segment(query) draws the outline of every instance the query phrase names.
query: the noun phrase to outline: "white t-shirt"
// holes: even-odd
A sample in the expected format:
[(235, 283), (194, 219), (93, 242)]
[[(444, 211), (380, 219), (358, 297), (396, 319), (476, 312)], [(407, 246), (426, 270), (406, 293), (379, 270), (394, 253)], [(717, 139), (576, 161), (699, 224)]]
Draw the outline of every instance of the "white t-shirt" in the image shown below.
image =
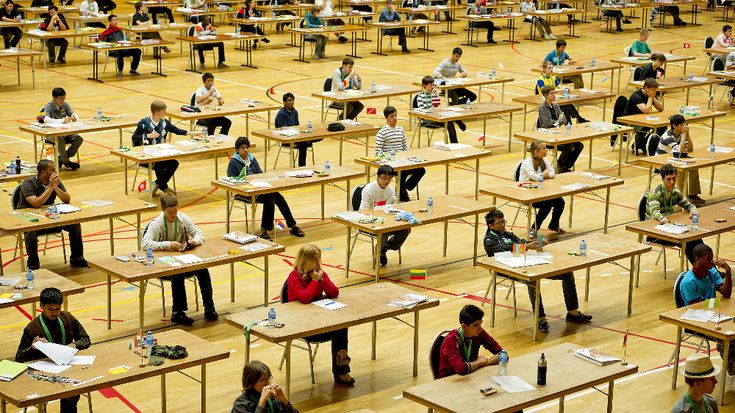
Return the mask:
[(375, 182), (371, 182), (364, 187), (362, 191), (362, 197), (360, 206), (360, 210), (367, 210), (373, 207), (382, 206), (388, 204), (394, 204), (396, 201), (395, 190), (390, 184), (383, 189)]
[(81, 3), (80, 8), (80, 13), (84, 13), (88, 11), (91, 13), (99, 13), (99, 9), (98, 5), (96, 1), (90, 1), (86, 0)]
[(332, 5), (332, 1), (330, 0), (315, 0), (315, 5), (323, 7), (323, 8), (319, 15), (321, 17), (330, 17), (334, 15), (334, 11)]
[[(195, 93), (194, 106), (199, 106), (199, 103), (197, 103), (197, 98), (203, 97), (209, 93), (209, 90), (204, 86), (202, 86), (197, 89)], [(208, 104), (216, 103), (217, 99), (221, 98), (221, 94), (216, 89), (213, 85), (212, 87), (214, 90), (214, 94), (209, 98), (214, 100), (213, 101)], [(207, 104), (203, 102), (200, 104), (205, 105)]]

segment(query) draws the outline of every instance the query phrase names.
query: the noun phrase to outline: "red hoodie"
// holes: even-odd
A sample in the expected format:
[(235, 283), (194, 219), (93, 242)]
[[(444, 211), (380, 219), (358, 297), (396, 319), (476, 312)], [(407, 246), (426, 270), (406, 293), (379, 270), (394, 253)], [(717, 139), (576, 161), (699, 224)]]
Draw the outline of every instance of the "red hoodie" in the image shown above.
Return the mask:
[(307, 304), (319, 299), (324, 295), (328, 298), (336, 298), (339, 294), (339, 289), (331, 281), (324, 271), (321, 283), (310, 279), (307, 281), (294, 269), (288, 276), (287, 282), (288, 302), (297, 301)]
[(103, 42), (107, 36), (112, 34), (121, 30), (119, 26), (110, 26), (104, 30), (100, 37), (100, 38)]

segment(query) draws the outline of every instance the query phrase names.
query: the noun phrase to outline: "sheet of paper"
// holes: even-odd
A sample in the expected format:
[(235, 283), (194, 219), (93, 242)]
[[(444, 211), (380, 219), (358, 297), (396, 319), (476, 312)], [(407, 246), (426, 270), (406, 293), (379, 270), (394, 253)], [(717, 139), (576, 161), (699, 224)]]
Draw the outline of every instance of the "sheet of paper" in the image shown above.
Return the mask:
[(584, 172), (580, 175), (587, 177), (597, 180), (599, 180), (611, 178), (611, 177), (606, 175), (593, 173), (591, 172)]
[(84, 355), (80, 356), (75, 356), (70, 360), (69, 365), (91, 365), (94, 363), (96, 356), (92, 355)]
[(178, 144), (186, 146), (194, 146), (198, 145), (198, 142), (191, 140), (187, 140), (189, 139), (185, 140), (177, 141)]
[(286, 176), (291, 177), (311, 176), (314, 174), (313, 170), (309, 169), (303, 169), (299, 170), (291, 171), (286, 171), (285, 174)]
[(362, 219), (367, 219), (370, 217), (369, 216), (358, 212), (352, 211), (347, 211), (343, 212), (337, 213), (332, 216), (334, 216), (341, 219), (352, 222), (357, 222), (361, 220)]
[(52, 374), (59, 374), (65, 371), (71, 367), (70, 365), (58, 365), (49, 361), (41, 360), (42, 361), (37, 361), (28, 365), (29, 368), (40, 371)]
[(273, 131), (273, 134), (283, 136), (288, 136), (286, 137), (298, 135), (300, 132), (298, 128), (283, 128), (285, 129), (280, 129)]
[(33, 346), (40, 351), (58, 365), (66, 365), (78, 351), (77, 349), (71, 347), (53, 343), (46, 343), (38, 341)]
[(245, 245), (240, 248), (242, 249), (250, 252), (254, 252), (269, 248), (269, 245), (262, 243), (258, 242), (254, 242)]
[(204, 261), (203, 260), (203, 259), (194, 254), (184, 254), (180, 255), (174, 256), (175, 259), (185, 264), (191, 264)]
[(715, 148), (715, 152), (722, 153), (732, 153), (735, 148), (729, 147), (717, 146), (716, 144)]
[(18, 277), (4, 277), (0, 278), (0, 286), (14, 286), (21, 279)]
[(348, 305), (341, 303), (340, 303), (330, 299), (323, 299), (312, 302), (311, 303), (325, 309), (331, 310), (335, 310), (346, 307)]
[(174, 149), (176, 148), (172, 145), (167, 143), (162, 143), (157, 145), (157, 148), (164, 149)]
[(505, 391), (509, 393), (517, 393), (531, 391), (535, 390), (536, 388), (517, 376), (492, 376), (491, 380)]
[(63, 214), (76, 212), (81, 210), (80, 208), (69, 204), (61, 203), (63, 204), (56, 204), (56, 206), (58, 213)]
[(164, 257), (159, 257), (156, 259), (160, 262), (167, 264), (171, 266), (181, 266), (181, 263), (171, 256), (162, 256)]
[(84, 205), (88, 205), (94, 207), (99, 207), (112, 205), (115, 203), (113, 202), (108, 200), (94, 199), (92, 200), (87, 200), (80, 202)]
[(711, 318), (715, 317), (715, 312), (711, 310), (693, 309), (688, 309), (685, 313), (681, 315), (680, 319), (699, 322), (707, 322)]
[(571, 190), (577, 190), (586, 188), (590, 187), (588, 186), (590, 185), (583, 183), (576, 182), (571, 184), (565, 185), (561, 187), (562, 189)]
[(682, 234), (689, 231), (689, 227), (685, 225), (679, 224), (669, 223), (664, 224), (655, 225), (655, 229), (665, 232), (673, 234)]
[(497, 256), (496, 254), (495, 258), (496, 262), (507, 266), (513, 268), (519, 268), (524, 266), (532, 266), (539, 265), (548, 264), (551, 262), (545, 258), (537, 256), (528, 255), (524, 258), (522, 255), (518, 256)]
[(271, 186), (273, 185), (266, 181), (250, 181), (249, 184), (254, 187), (257, 188), (266, 188), (273, 187)]

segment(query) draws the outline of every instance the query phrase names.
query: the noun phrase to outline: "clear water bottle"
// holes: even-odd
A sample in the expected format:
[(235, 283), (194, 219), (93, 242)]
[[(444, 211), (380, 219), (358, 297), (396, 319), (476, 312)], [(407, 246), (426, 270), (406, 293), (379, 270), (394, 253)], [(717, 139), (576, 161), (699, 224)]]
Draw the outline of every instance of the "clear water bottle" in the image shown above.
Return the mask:
[(494, 67), (491, 71), (490, 76), (491, 78), (495, 78), (496, 76), (496, 70)]
[(149, 349), (153, 346), (154, 342), (154, 337), (152, 331), (148, 330), (146, 334), (146, 342), (147, 346)]
[(694, 80), (694, 74), (692, 73), (690, 73), (689, 78), (688, 77), (689, 82), (693, 82)]
[(542, 189), (543, 187), (543, 183), (544, 179), (543, 174), (543, 170), (539, 166), (538, 172), (537, 187), (538, 189)]
[(409, 13), (408, 16), (408, 21), (411, 22), (413, 21), (413, 15)]
[(57, 205), (51, 205), (49, 209), (50, 215), (51, 215), (51, 219), (54, 220), (58, 219), (58, 210), (56, 206)]
[(507, 374), (507, 367), (509, 358), (507, 353), (505, 350), (501, 350), (499, 354), (499, 362), (498, 375), (503, 376)]
[(267, 326), (271, 328), (275, 327), (276, 325), (276, 318), (277, 316), (275, 308), (271, 307), (270, 306), (268, 313), (268, 319)]
[(330, 174), (331, 172), (331, 164), (329, 160), (328, 159), (325, 163), (325, 173)]
[(391, 149), (390, 152), (390, 159), (391, 161), (395, 161), (396, 159), (396, 153), (395, 149)]
[(569, 135), (571, 134), (572, 126), (572, 125), (571, 121), (568, 121), (566, 125), (566, 134)]
[(30, 268), (27, 269), (26, 280), (27, 289), (32, 290), (35, 288), (35, 276), (33, 270)]
[(96, 118), (101, 121), (103, 117), (103, 113), (101, 107), (98, 107), (97, 110), (96, 114)]
[(594, 56), (591, 60), (591, 62), (590, 66), (592, 67), (596, 67), (596, 59)]
[(155, 259), (152, 248), (148, 248), (146, 252), (146, 258), (145, 265), (148, 266), (153, 266), (155, 261)]
[(716, 149), (714, 144), (711, 144), (709, 150), (710, 159), (714, 159), (715, 155)]
[(679, 109), (679, 113), (682, 115), (684, 115), (685, 111), (685, 106), (681, 105)]
[(692, 216), (692, 229), (699, 229), (699, 217), (698, 212), (695, 212)]
[(467, 97), (466, 104), (466, 110), (470, 110), (471, 108), (471, 100), (468, 98)]
[(307, 123), (306, 130), (307, 128), (307, 133), (312, 133), (313, 131), (313, 125), (311, 121), (308, 121)]
[(431, 196), (429, 196), (427, 200), (427, 212), (429, 213), (433, 213), (433, 200)]
[(585, 240), (584, 239), (580, 240), (579, 253), (579, 255), (582, 257), (586, 257), (587, 255), (587, 245)]
[(371, 82), (370, 89), (370, 93), (375, 93), (376, 91), (376, 84), (374, 80), (372, 81)]

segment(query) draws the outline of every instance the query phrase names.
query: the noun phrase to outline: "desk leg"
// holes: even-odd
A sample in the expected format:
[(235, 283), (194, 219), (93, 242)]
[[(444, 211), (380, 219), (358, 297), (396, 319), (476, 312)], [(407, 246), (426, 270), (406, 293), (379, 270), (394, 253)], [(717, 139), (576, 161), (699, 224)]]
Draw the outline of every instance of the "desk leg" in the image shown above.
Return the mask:
[(320, 185), (321, 205), (321, 219), (324, 220), (325, 218), (325, 185), (321, 184), (323, 185)]
[(153, 202), (153, 191), (152, 170), (152, 166), (153, 162), (149, 162), (148, 165), (147, 172), (148, 170), (148, 185), (149, 183), (151, 189), (149, 191), (149, 202)]
[(88, 80), (92, 80), (100, 83), (104, 83), (99, 79), (99, 51), (97, 50), (93, 50), (93, 57), (92, 70), (93, 72), (92, 77), (89, 77)]
[(286, 378), (285, 385), (286, 395), (290, 400), (290, 392), (291, 370), (291, 349), (292, 341), (290, 340), (286, 342), (284, 350), (285, 354), (286, 368)]
[[(636, 261), (636, 255), (631, 256), (630, 263), (629, 278), (628, 295), (628, 315), (632, 315), (632, 300), (634, 277)], [(640, 254), (638, 257), (640, 258)]]
[(342, 136), (340, 136), (339, 145), (339, 165), (342, 166), (343, 164), (343, 149), (344, 137)]
[[(682, 327), (678, 325), (677, 330), (677, 335), (675, 349), (674, 353), (672, 377), (672, 390), (676, 390), (677, 381), (678, 367), (680, 354), (682, 334)], [(723, 380), (721, 387), (724, 389), (725, 385)], [(727, 347), (725, 347), (725, 352), (728, 352)], [(722, 370), (726, 373), (726, 368)]]
[(234, 263), (230, 263), (229, 265), (230, 271), (230, 288), (231, 302), (235, 302), (235, 288), (234, 267)]
[[(569, 213), (568, 218), (569, 216), (569, 228), (573, 227), (572, 226), (572, 222), (574, 205), (574, 195), (570, 195), (570, 204)], [(536, 230), (541, 230), (539, 229), (538, 229)]]
[(123, 168), (124, 179), (124, 191), (125, 195), (128, 195), (128, 186), (127, 188), (128, 182), (128, 178), (127, 173), (128, 167), (128, 163), (127, 159), (125, 159), (123, 160), (124, 164), (124, 170)]
[(449, 193), (449, 163), (445, 164), (445, 195), (448, 195)]
[(613, 409), (613, 404), (614, 384), (614, 379), (609, 382), (608, 394), (607, 407), (607, 411), (608, 413), (612, 413)]
[(593, 147), (592, 149), (593, 145), (594, 139), (590, 139), (589, 146), (589, 154), (588, 165), (588, 169), (592, 169)]
[(256, 196), (252, 194), (251, 199), (251, 222), (253, 226), (253, 234), (257, 234), (256, 229)]
[(3, 401), (0, 401), (0, 413), (7, 413), (7, 404), (5, 400), (1, 400)]
[(109, 218), (109, 229), (110, 235), (109, 233), (110, 242), (110, 246), (111, 256), (114, 256), (114, 238), (113, 219)]
[(536, 341), (537, 339), (539, 316), (540, 299), (541, 295), (540, 286), (541, 284), (539, 278), (535, 282), (536, 291), (535, 300), (534, 315), (533, 324), (533, 340)]
[[(266, 256), (264, 256), (264, 306), (266, 307), (268, 306), (269, 298), (269, 258), (266, 254)], [(234, 298), (233, 301), (234, 303)]]
[(590, 270), (589, 266), (586, 270), (585, 281), (585, 296), (584, 300), (587, 301), (588, 301), (589, 294), (590, 274)]
[[(345, 278), (349, 278), (350, 261), (351, 249), (351, 227), (348, 225), (346, 226), (347, 230), (347, 236), (346, 243), (347, 249), (346, 248), (345, 270)], [(348, 206), (348, 210), (350, 209)]]
[(143, 332), (144, 320), (144, 311), (145, 289), (145, 282), (140, 280), (139, 285), (139, 330)]
[(17, 79), (17, 86), (20, 86), (21, 82), (20, 70), (21, 70), (20, 62), (20, 58), (16, 56)]
[(419, 312), (417, 309), (414, 313), (414, 344), (413, 367), (413, 377), (418, 377), (418, 358), (419, 336)]
[(556, 144), (553, 148), (553, 155), (552, 163), (553, 167), (557, 170), (559, 170), (558, 165), (558, 160), (557, 162), (558, 156), (558, 150)]
[(206, 413), (206, 363), (205, 363), (201, 365), (201, 383), (200, 381), (201, 389), (201, 407), (200, 411), (203, 413)]
[[(350, 211), (351, 191), (351, 183), (349, 179), (347, 179), (346, 184), (346, 210)], [(1, 259), (0, 262), (1, 264)]]
[(475, 200), (477, 201), (479, 197), (479, 178), (480, 170), (479, 172), (480, 166), (480, 160), (481, 159), (477, 158), (475, 164), (475, 171), (476, 169), (475, 178)]
[(559, 413), (564, 413), (564, 406), (565, 396), (561, 395), (559, 399)]
[[(226, 232), (229, 233), (230, 231), (230, 216), (231, 214), (230, 209), (230, 203), (232, 202), (230, 198), (230, 192), (226, 190)], [(245, 207), (246, 209), (245, 214), (247, 214), (247, 204)]]
[(721, 235), (722, 234), (718, 234), (717, 237), (715, 254), (715, 258), (716, 260), (719, 259), (720, 240)]
[[(637, 261), (636, 270), (635, 287), (639, 287), (640, 269), (640, 262), (641, 258), (640, 254)], [(642, 243), (643, 241), (643, 235), (639, 233), (638, 238), (638, 243)]]
[(108, 272), (107, 277), (107, 329), (110, 330), (111, 328), (111, 276)]
[[(647, 192), (650, 192), (652, 181), (653, 175), (652, 177), (653, 171), (653, 167), (651, 166), (649, 166), (648, 171), (648, 179)], [(633, 140), (635, 135), (635, 133), (633, 136)]]
[(604, 233), (607, 234), (608, 230), (609, 211), (610, 201), (610, 197), (611, 189), (609, 186), (606, 190), (605, 210), (604, 229)]
[(38, 152), (37, 135), (35, 134), (33, 134), (33, 145), (34, 155), (34, 159), (37, 163), (40, 160), (38, 156)]
[(605, 121), (606, 115), (606, 109), (607, 99), (603, 100), (603, 114), (602, 112), (603, 121)]
[(161, 375), (161, 412), (164, 413), (167, 411), (166, 403), (166, 377), (165, 373)]
[(475, 214), (474, 232), (473, 249), (473, 266), (475, 266), (477, 262), (478, 244), (479, 219), (479, 214)]
[[(621, 174), (621, 165), (623, 161), (623, 143), (622, 138), (623, 140), (623, 136), (621, 133), (619, 136), (618, 134), (618, 139), (621, 139), (619, 147), (618, 171), (618, 176), (622, 175)], [(627, 153), (627, 147), (626, 149), (626, 155)]]
[(250, 341), (250, 334), (248, 333), (249, 334), (245, 334), (246, 344), (245, 342), (244, 355), (245, 360), (244, 361), (244, 362), (246, 366), (249, 362), (250, 350), (251, 339)]
[(527, 206), (527, 238), (530, 239), (531, 225), (531, 218), (533, 205), (529, 203)]
[[(492, 293), (491, 298), (492, 302), (491, 309), (491, 327), (494, 327), (495, 320), (496, 306), (497, 279), (497, 271), (491, 269), (491, 283), (489, 288), (492, 288)], [(485, 300), (487, 297), (487, 293), (486, 291)]]
[(715, 123), (715, 118), (713, 117), (711, 120), (711, 140), (710, 145), (714, 144)]
[(729, 353), (730, 341), (726, 340), (723, 343), (724, 350), (722, 366), (721, 387), (720, 406), (724, 406), (725, 392), (727, 376), (727, 368), (729, 360)]
[[(508, 151), (511, 152), (512, 136), (512, 131), (513, 113), (510, 113), (509, 125), (508, 132), (509, 141), (508, 146)], [(525, 113), (525, 104), (524, 107), (524, 115), (523, 130), (525, 131), (526, 114)], [(485, 140), (483, 142), (486, 142), (486, 135), (483, 136), (485, 136)]]
[(448, 232), (448, 220), (444, 222), (444, 233), (443, 252), (443, 257), (446, 257), (447, 255), (447, 250)]
[(377, 322), (373, 320), (371, 328), (372, 329), (371, 346), (371, 360), (376, 360), (376, 349), (377, 327)]
[(684, 272), (686, 269), (686, 260), (687, 260), (685, 252), (686, 250), (686, 242), (683, 242), (681, 246), (680, 257), (680, 272)]
[[(379, 233), (377, 237), (376, 238), (376, 249), (374, 253), (377, 260), (377, 256), (378, 258), (382, 248), (382, 244), (383, 240), (382, 233)], [(380, 270), (381, 266), (379, 262), (377, 262), (376, 269), (375, 282), (377, 283), (379, 281), (380, 275)]]
[[(710, 187), (709, 194), (712, 195), (713, 191), (714, 178), (715, 172), (715, 167), (713, 166), (712, 165), (711, 172)], [(689, 174), (687, 173), (687, 179), (691, 179), (688, 176)], [(688, 183), (686, 188), (688, 192)]]

